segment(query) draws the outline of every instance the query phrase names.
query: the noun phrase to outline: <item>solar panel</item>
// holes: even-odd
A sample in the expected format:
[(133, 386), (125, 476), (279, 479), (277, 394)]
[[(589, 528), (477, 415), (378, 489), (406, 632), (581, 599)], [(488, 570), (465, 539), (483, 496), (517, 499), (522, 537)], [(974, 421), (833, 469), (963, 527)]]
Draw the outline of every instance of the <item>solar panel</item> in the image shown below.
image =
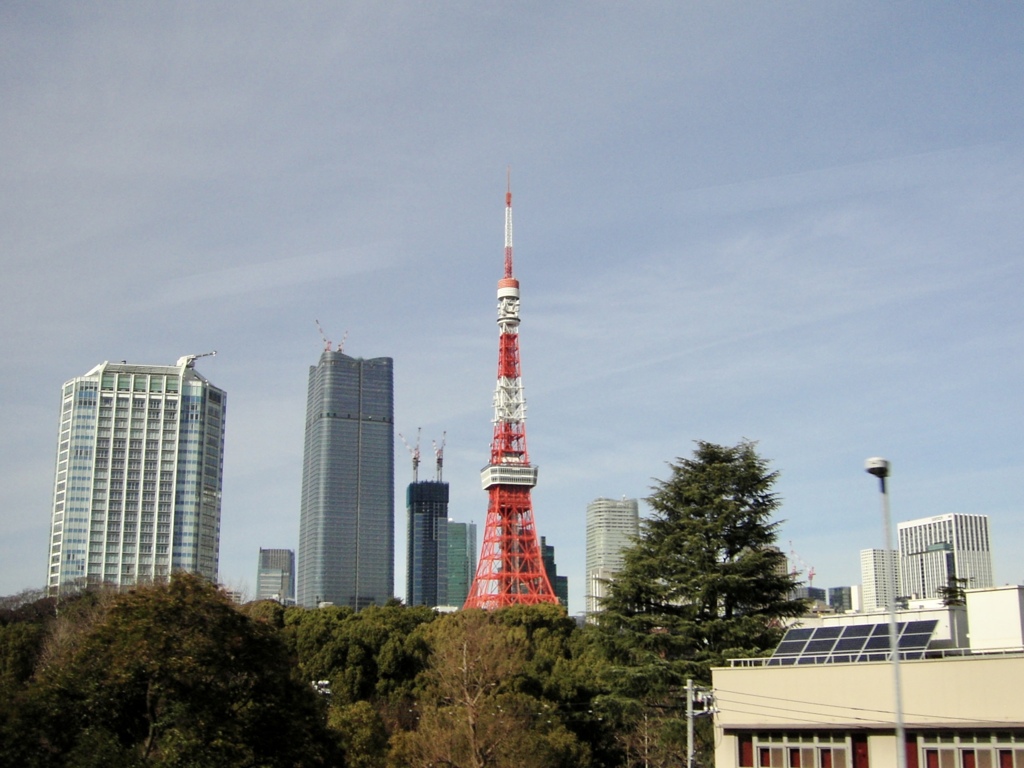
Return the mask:
[[(890, 652), (889, 628), (887, 623), (878, 623), (812, 628), (793, 628), (788, 630), (773, 654), (769, 665), (841, 663), (887, 660)], [(897, 623), (898, 647), (902, 658), (913, 659), (922, 658), (938, 621), (933, 619)]]

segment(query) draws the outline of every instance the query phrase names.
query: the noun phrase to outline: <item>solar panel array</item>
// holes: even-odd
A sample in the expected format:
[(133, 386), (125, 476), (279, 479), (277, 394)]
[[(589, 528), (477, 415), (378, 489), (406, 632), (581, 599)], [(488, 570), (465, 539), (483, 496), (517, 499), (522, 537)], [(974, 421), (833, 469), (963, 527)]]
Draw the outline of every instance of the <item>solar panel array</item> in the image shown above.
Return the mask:
[[(846, 663), (888, 660), (890, 647), (889, 628), (887, 623), (789, 629), (767, 663), (770, 666), (804, 664)], [(937, 620), (897, 622), (897, 645), (901, 659), (922, 659), (937, 623)]]

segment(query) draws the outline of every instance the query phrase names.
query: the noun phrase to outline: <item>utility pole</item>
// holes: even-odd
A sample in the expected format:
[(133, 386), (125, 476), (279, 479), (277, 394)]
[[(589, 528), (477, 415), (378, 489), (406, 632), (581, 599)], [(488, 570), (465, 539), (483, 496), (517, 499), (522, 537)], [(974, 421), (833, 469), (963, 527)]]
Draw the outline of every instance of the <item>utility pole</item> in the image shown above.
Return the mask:
[[(687, 749), (686, 768), (693, 768), (695, 751), (694, 725), (697, 717), (714, 714), (715, 710), (713, 703), (713, 693), (710, 689), (696, 687), (692, 679), (688, 678), (686, 682), (686, 693)], [(696, 711), (694, 705), (699, 700), (702, 706), (702, 710)]]
[(687, 759), (686, 764), (687, 768), (693, 768), (694, 742), (694, 686), (692, 678), (688, 678), (686, 682), (686, 707), (687, 729)]

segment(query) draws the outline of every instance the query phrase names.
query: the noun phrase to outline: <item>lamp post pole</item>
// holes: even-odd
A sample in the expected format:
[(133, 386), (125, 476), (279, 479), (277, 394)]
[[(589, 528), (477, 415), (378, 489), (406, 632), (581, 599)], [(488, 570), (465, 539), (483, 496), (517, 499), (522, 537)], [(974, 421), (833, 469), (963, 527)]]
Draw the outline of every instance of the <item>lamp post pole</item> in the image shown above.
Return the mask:
[[(887, 569), (886, 579), (889, 589), (889, 630), (890, 652), (893, 674), (896, 735), (896, 768), (906, 768), (906, 738), (903, 717), (900, 664), (896, 604), (898, 585), (892, 583), (894, 575), (891, 569)], [(891, 517), (886, 482), (890, 467), (888, 460), (878, 457), (868, 458), (864, 466), (867, 472), (879, 478), (881, 495), (886, 559), (893, 551)]]

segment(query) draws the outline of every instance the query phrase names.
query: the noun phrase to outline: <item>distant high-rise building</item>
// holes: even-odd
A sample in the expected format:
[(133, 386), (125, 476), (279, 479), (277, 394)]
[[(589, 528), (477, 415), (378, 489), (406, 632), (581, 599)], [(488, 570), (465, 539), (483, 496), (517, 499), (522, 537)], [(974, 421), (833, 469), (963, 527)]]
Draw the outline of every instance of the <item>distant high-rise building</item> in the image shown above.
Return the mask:
[(382, 604), (393, 596), (394, 560), (394, 485), (393, 362), (391, 358), (361, 359), (331, 350), (329, 342), (317, 365), (310, 367), (307, 403), (301, 504), (297, 603), (310, 608), (324, 602), (360, 609), (373, 604)]
[(448, 597), (448, 520), (449, 484), (441, 481), (415, 481), (408, 486), (407, 495), (408, 533), (406, 602), (410, 605), (442, 606), (451, 604)]
[(806, 585), (796, 587), (792, 592), (793, 599), (800, 599), (809, 600), (817, 604), (823, 605), (827, 605), (827, 594), (825, 589)]
[(540, 541), (541, 557), (546, 574), (556, 596), (563, 607), (568, 607), (568, 580), (567, 576), (559, 576), (557, 573), (557, 566), (555, 560), (555, 546), (546, 544), (546, 537), (541, 536)]
[(885, 610), (897, 596), (895, 593), (898, 588), (899, 580), (897, 552), (879, 549), (866, 549), (861, 551), (861, 570), (863, 611)]
[(990, 539), (989, 517), (982, 514), (946, 514), (899, 523), (897, 527), (902, 595), (919, 599), (940, 597), (939, 589), (948, 586), (951, 578), (961, 579), (963, 588), (982, 588), (994, 586)]
[(843, 613), (853, 610), (853, 599), (851, 587), (847, 586), (828, 588), (828, 605), (837, 613)]
[(102, 364), (63, 385), (52, 512), (48, 589), (53, 593), (86, 585), (122, 586), (164, 580), (175, 570), (192, 571), (216, 583), (218, 570), (226, 394), (193, 369), (197, 355), (181, 357), (175, 365)]
[(462, 606), (466, 599), (476, 569), (477, 531), (475, 523), (459, 523), (449, 519), (447, 529), (448, 561), (448, 590), (447, 594), (448, 604), (454, 606)]
[(285, 549), (266, 549), (260, 548), (257, 581), (257, 600), (271, 599), (285, 604), (294, 603), (295, 591), (295, 554), (293, 550)]
[(620, 500), (598, 498), (588, 504), (586, 518), (586, 612), (591, 615), (600, 609), (599, 601), (605, 596), (609, 582), (622, 567), (624, 552), (639, 534), (639, 509), (637, 500), (624, 498)]

